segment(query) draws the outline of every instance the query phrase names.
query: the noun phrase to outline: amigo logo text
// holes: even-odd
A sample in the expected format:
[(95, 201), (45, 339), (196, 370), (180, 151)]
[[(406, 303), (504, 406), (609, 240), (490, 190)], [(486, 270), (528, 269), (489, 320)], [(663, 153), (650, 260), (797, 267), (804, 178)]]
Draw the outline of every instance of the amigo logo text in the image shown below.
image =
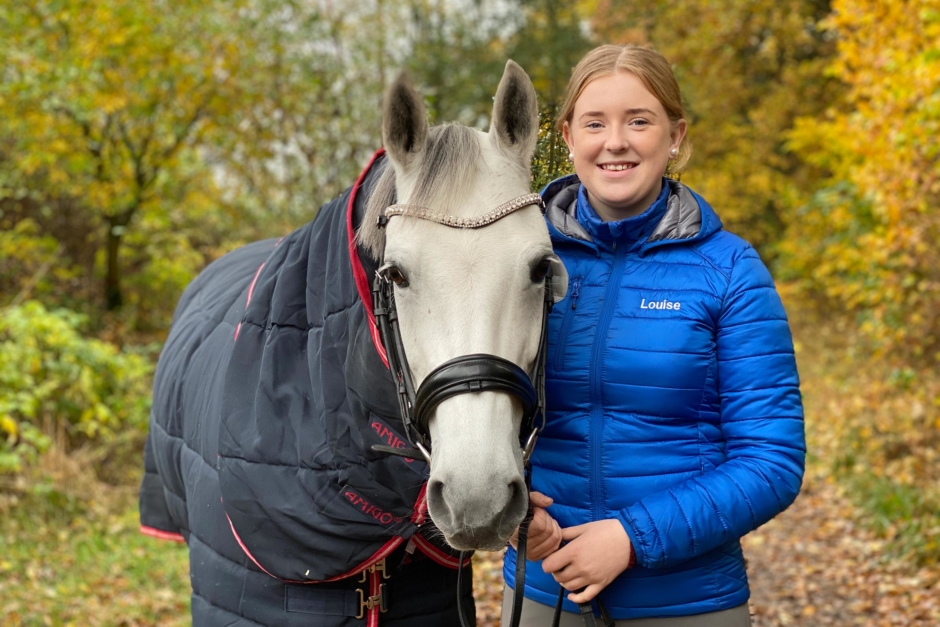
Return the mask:
[(388, 512), (373, 504), (359, 494), (351, 488), (347, 487), (344, 490), (344, 496), (352, 505), (366, 515), (387, 526), (393, 523), (402, 523), (403, 519)]
[[(370, 426), (372, 429), (388, 446), (399, 449), (408, 447), (408, 443), (401, 438), (394, 430), (382, 421), (377, 418), (373, 417)], [(414, 461), (412, 458), (403, 458), (406, 462), (410, 463)]]

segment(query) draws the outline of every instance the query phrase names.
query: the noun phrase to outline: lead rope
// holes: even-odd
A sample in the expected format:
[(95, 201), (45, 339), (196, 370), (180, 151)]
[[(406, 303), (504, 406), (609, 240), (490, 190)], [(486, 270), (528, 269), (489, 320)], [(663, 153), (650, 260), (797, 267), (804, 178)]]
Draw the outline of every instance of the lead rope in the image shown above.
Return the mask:
[[(579, 604), (579, 612), (586, 627), (596, 627), (597, 624), (593, 612), (591, 602)], [(551, 627), (559, 627), (560, 619), (562, 611), (565, 589), (560, 587), (554, 611)], [(596, 600), (604, 627), (615, 627), (614, 621), (602, 601), (598, 598)]]

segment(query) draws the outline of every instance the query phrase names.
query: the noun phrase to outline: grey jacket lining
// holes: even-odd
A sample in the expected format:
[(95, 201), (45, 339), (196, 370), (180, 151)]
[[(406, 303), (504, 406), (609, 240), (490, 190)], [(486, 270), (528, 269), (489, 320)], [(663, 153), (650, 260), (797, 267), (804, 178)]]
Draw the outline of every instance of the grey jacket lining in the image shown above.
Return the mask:
[[(701, 229), (701, 210), (696, 200), (687, 187), (677, 181), (666, 180), (670, 187), (666, 212), (653, 232), (648, 239), (648, 243), (670, 240), (680, 240), (689, 239), (698, 235)], [(581, 182), (574, 182), (563, 189), (548, 200), (546, 211), (546, 216), (553, 226), (568, 237), (587, 242), (593, 242), (593, 238), (578, 222), (576, 218), (577, 197)]]

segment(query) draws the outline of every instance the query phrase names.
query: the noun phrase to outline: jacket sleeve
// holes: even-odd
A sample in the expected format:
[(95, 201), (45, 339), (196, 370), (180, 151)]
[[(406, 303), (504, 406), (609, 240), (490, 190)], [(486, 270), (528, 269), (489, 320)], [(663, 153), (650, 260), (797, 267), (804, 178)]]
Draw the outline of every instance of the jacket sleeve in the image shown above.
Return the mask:
[(167, 505), (163, 483), (158, 472), (154, 456), (151, 434), (148, 434), (145, 445), (144, 456), (145, 473), (141, 485), (139, 501), (139, 508), (141, 532), (147, 535), (161, 539), (177, 541), (185, 541), (179, 529), (173, 521)]
[(619, 516), (634, 546), (638, 564), (647, 568), (662, 568), (676, 565), (736, 540), (773, 518), (795, 500), (802, 482), (805, 454), (802, 403), (791, 335), (785, 313), (771, 277), (755, 251), (748, 246), (735, 261), (717, 325), (716, 338), (717, 379), (722, 432), (726, 447), (726, 462), (694, 478), (648, 496), (621, 511)]

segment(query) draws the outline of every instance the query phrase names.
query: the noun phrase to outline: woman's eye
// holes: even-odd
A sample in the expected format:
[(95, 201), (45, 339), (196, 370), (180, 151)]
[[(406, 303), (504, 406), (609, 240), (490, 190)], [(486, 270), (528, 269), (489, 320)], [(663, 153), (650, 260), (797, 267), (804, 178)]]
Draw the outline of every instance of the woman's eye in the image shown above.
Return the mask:
[(649, 125), (649, 124), (648, 120), (642, 119), (636, 119), (631, 121), (631, 125), (643, 127)]
[(535, 283), (539, 283), (543, 281), (551, 269), (551, 259), (543, 259), (533, 269), (531, 273), (531, 280)]
[(395, 266), (390, 266), (386, 271), (387, 278), (396, 285), (400, 287), (406, 287), (408, 283), (407, 279), (403, 273)]
[(586, 128), (591, 129), (598, 129), (602, 128), (602, 124), (599, 122), (589, 122), (586, 126)]

